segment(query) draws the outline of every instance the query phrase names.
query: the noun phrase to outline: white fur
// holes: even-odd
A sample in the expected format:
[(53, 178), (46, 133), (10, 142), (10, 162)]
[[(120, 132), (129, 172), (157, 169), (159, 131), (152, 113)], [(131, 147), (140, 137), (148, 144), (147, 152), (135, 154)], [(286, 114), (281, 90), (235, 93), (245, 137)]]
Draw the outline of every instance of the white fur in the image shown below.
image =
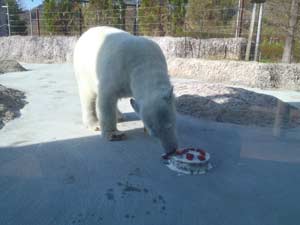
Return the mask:
[[(161, 50), (157, 44), (143, 37), (137, 37), (118, 29), (109, 27), (96, 27), (90, 29), (82, 35), (75, 46), (74, 57), (74, 69), (78, 84), (82, 108), (82, 115), (84, 124), (90, 128), (94, 129), (100, 125), (103, 135), (109, 134), (117, 132), (116, 125), (117, 100), (124, 97), (129, 97), (133, 96), (137, 105), (141, 108), (140, 113), (141, 118), (147, 127), (153, 126), (157, 129), (164, 127), (172, 130), (168, 136), (168, 140), (163, 140), (158, 136), (165, 148), (174, 148), (177, 144), (175, 129), (175, 112), (173, 100), (172, 90), (167, 72), (167, 68), (166, 61)], [(155, 118), (159, 115), (159, 111), (166, 115), (167, 124), (161, 123), (159, 118)]]

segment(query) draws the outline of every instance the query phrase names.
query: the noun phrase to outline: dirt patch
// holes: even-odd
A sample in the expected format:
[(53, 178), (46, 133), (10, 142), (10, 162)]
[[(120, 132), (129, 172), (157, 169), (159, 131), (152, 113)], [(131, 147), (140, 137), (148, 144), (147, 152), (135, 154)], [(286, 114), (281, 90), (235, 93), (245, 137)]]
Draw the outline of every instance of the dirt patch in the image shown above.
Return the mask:
[(188, 82), (174, 82), (174, 86), (175, 90), (177, 111), (183, 114), (190, 115), (195, 117), (208, 119), (214, 121), (245, 125), (253, 125), (267, 127), (277, 126), (283, 128), (288, 128), (300, 126), (300, 110), (288, 104), (287, 104), (272, 96), (261, 94), (243, 89), (243, 88), (228, 87), (221, 84), (213, 84), (201, 83), (196, 81)]
[(1, 60), (0, 63), (0, 74), (5, 73), (11, 72), (15, 72), (26, 71), (26, 69), (20, 65), (17, 61), (13, 60)]
[(27, 102), (25, 100), (25, 95), (23, 92), (13, 89), (7, 88), (2, 85), (0, 85), (0, 130), (5, 124), (5, 123), (19, 116), (20, 114), (20, 109), (24, 107), (24, 106)]

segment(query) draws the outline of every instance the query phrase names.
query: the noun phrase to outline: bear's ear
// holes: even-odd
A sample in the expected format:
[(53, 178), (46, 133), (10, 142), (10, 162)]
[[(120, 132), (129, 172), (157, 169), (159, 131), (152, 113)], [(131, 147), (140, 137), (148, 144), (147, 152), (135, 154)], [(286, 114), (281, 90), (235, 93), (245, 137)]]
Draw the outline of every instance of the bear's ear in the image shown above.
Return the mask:
[(137, 114), (139, 114), (139, 110), (140, 111), (138, 103), (132, 98), (130, 99), (130, 103), (132, 107)]
[(163, 96), (163, 98), (167, 101), (171, 101), (171, 100), (173, 96), (173, 86), (170, 87), (172, 88), (168, 88), (165, 92)]

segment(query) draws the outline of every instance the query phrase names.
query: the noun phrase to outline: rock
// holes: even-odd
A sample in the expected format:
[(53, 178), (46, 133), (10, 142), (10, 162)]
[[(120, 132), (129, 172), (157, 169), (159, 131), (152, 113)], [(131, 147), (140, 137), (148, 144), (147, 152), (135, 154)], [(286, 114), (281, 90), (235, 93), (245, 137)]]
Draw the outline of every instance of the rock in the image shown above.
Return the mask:
[(0, 86), (0, 130), (4, 125), (5, 123), (19, 116), (20, 114), (20, 109), (24, 107), (24, 106), (27, 102), (25, 100), (25, 94), (22, 92), (14, 89), (6, 88), (5, 86), (1, 85)]
[(281, 128), (288, 128), (300, 126), (300, 110), (288, 104), (287, 104), (272, 96), (261, 94), (243, 89), (243, 88), (230, 87), (219, 84), (209, 84), (196, 81), (178, 82), (174, 81), (174, 85), (176, 98), (176, 107), (178, 112), (200, 118), (208, 119), (213, 121), (229, 123), (245, 125), (253, 125), (265, 127), (279, 126)]
[(15, 72), (26, 71), (26, 69), (20, 65), (17, 61), (13, 60), (1, 60), (0, 63), (0, 74), (2, 73)]

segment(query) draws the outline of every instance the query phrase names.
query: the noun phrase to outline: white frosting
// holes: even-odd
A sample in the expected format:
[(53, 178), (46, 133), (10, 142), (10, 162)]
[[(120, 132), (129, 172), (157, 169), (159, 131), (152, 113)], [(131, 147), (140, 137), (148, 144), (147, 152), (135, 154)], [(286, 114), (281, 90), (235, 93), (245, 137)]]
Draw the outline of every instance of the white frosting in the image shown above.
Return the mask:
[[(176, 155), (171, 157), (168, 161), (167, 167), (172, 170), (181, 174), (187, 174), (196, 175), (205, 174), (206, 172), (212, 168), (212, 166), (209, 162), (210, 156), (210, 154), (206, 152), (205, 156), (205, 160), (199, 160), (198, 157), (201, 153), (191, 150), (190, 150), (186, 153), (181, 155)], [(191, 161), (186, 158), (187, 153), (195, 155), (194, 156), (194, 157)]]

